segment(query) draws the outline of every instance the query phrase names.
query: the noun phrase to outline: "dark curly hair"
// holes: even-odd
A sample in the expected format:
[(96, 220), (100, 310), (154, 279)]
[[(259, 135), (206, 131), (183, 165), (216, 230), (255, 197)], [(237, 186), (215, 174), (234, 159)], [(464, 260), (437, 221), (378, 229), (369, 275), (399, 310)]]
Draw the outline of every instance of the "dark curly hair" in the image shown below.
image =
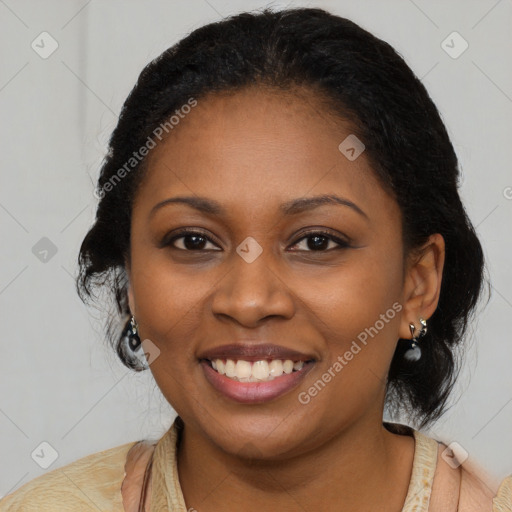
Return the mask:
[(458, 195), (459, 175), (457, 158), (439, 113), (422, 83), (392, 47), (351, 21), (316, 8), (298, 8), (278, 11), (245, 12), (199, 28), (163, 53), (144, 68), (123, 106), (118, 123), (109, 141), (109, 151), (103, 162), (96, 192), (100, 199), (94, 224), (86, 235), (80, 248), (77, 290), (82, 300), (97, 299), (96, 290), (107, 290), (114, 310), (107, 318), (107, 336), (128, 368), (139, 369), (123, 335), (129, 313), (125, 261), (129, 258), (131, 213), (135, 194), (146, 170), (144, 158), (121, 176), (119, 172), (137, 149), (142, 147), (158, 126), (192, 98), (197, 99), (216, 92), (228, 92), (250, 86), (269, 87), (285, 91), (301, 85), (324, 102), (327, 111), (350, 122), (366, 147), (365, 153), (378, 179), (396, 200), (402, 212), (404, 255), (423, 245), (431, 234), (440, 233), (445, 241), (446, 251), (442, 285), (438, 307), (429, 321), (428, 333), (422, 341), (422, 358), (416, 362), (408, 362), (403, 356), (409, 345), (399, 341), (389, 370), (386, 403), (392, 414), (404, 410), (420, 428), (439, 418), (444, 411), (459, 370), (458, 350), (482, 289), (484, 281), (484, 261), (482, 248)]

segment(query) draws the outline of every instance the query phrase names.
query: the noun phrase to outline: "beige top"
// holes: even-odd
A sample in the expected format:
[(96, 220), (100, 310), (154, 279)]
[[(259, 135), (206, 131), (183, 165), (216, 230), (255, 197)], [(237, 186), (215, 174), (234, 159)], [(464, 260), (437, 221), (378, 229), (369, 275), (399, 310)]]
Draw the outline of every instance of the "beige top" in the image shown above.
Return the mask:
[[(24, 512), (87, 511), (138, 512), (143, 478), (149, 460), (151, 471), (149, 509), (154, 512), (187, 512), (178, 476), (176, 449), (179, 438), (180, 427), (175, 421), (170, 429), (155, 443), (145, 441), (129, 443), (89, 455), (63, 467), (51, 471), (27, 483), (0, 501), (0, 512)], [(445, 446), (414, 429), (415, 446), (412, 473), (405, 503), (402, 512), (484, 512), (512, 512), (512, 474), (504, 479), (496, 493), (487, 488), (479, 479), (461, 466), (454, 470), (439, 456)]]

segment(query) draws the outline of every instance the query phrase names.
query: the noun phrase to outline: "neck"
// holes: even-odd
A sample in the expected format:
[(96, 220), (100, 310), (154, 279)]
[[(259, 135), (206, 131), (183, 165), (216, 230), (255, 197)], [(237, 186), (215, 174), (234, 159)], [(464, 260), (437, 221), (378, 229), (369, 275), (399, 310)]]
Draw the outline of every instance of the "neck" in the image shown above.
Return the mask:
[(317, 510), (379, 510), (383, 512), (398, 512), (402, 510), (410, 480), (414, 450), (414, 439), (409, 436), (401, 436), (388, 432), (381, 423), (374, 420), (359, 423), (341, 431), (315, 449), (294, 458), (276, 461), (242, 459), (222, 451), (207, 438), (190, 429), (184, 428), (178, 454), (179, 478), (187, 507), (206, 512), (225, 510), (228, 502), (230, 510), (259, 511), (263, 509), (288, 511)]

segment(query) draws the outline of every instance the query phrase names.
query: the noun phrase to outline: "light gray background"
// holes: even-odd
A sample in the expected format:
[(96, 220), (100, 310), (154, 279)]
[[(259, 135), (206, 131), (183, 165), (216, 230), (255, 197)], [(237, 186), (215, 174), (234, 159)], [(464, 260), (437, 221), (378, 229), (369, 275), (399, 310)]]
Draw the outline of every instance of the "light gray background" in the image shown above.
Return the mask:
[[(0, 371), (0, 496), (6, 495), (43, 472), (30, 455), (45, 440), (59, 453), (48, 471), (92, 453), (138, 439), (159, 437), (169, 425), (173, 415), (149, 373), (138, 375), (125, 369), (103, 342), (99, 312), (85, 307), (75, 293), (73, 279), (79, 245), (94, 217), (93, 184), (119, 109), (144, 65), (196, 27), (233, 13), (265, 6), (265, 1), (182, 0), (178, 1), (75, 0), (47, 1), (0, 0), (1, 66), (0, 70), (1, 150), (0, 222), (2, 227), (0, 281), (1, 348)], [(511, 268), (512, 174), (510, 170), (512, 131), (511, 1), (335, 0), (314, 2), (272, 2), (272, 6), (320, 6), (353, 20), (394, 46), (423, 81), (443, 115), (465, 175), (461, 194), (483, 243), (493, 285), (493, 298), (472, 326), (471, 347), (455, 396), (462, 396), (430, 433), (447, 443), (456, 441), (500, 479), (512, 471), (512, 346), (510, 321), (512, 314), (512, 275)], [(60, 44), (50, 58), (42, 59), (30, 45), (45, 30)], [(453, 60), (440, 45), (455, 30), (470, 44), (468, 50)], [(58, 252), (44, 263), (31, 250), (42, 237), (50, 238)]]

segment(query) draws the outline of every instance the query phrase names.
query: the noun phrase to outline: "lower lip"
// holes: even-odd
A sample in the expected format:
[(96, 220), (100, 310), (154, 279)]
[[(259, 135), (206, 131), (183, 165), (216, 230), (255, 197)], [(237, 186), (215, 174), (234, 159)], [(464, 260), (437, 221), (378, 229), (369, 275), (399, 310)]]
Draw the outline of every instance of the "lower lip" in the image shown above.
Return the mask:
[(260, 382), (244, 382), (236, 381), (220, 374), (215, 370), (205, 361), (200, 362), (206, 378), (211, 385), (218, 391), (227, 397), (240, 403), (258, 403), (267, 402), (287, 393), (297, 386), (313, 366), (313, 362), (305, 363), (302, 369), (289, 374), (285, 374), (270, 381)]

